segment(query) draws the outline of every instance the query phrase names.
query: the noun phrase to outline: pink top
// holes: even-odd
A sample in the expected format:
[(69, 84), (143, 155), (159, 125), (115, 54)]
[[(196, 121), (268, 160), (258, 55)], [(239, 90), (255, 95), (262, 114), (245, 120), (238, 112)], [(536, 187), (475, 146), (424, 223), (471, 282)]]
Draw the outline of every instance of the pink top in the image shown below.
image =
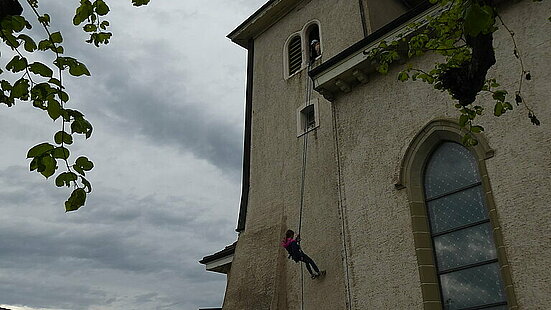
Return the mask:
[(285, 248), (287, 248), (291, 243), (296, 241), (295, 239), (291, 238), (286, 238), (281, 242), (281, 246)]

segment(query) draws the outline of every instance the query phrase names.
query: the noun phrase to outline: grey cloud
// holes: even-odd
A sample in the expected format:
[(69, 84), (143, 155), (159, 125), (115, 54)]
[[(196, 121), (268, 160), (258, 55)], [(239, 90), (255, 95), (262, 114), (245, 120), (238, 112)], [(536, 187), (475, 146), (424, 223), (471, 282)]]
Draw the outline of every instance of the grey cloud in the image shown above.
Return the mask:
[(41, 308), (45, 306), (52, 307), (56, 309), (81, 310), (87, 309), (92, 305), (105, 305), (109, 304), (108, 293), (97, 289), (91, 289), (85, 285), (81, 285), (74, 283), (71, 287), (57, 285), (59, 284), (48, 282), (46, 278), (41, 280), (33, 279), (5, 279), (0, 276), (0, 297), (3, 304), (20, 305), (25, 300), (25, 306)]
[[(230, 72), (244, 79), (244, 69), (231, 64), (227, 67), (215, 68), (218, 72), (207, 71), (199, 73), (203, 76), (214, 75), (215, 79), (203, 87), (207, 92), (220, 94), (214, 102), (206, 102), (186, 86), (198, 77), (176, 68), (173, 64), (194, 62), (183, 49), (175, 50), (174, 42), (170, 44), (155, 38), (147, 38), (142, 42), (132, 42), (127, 39), (120, 38), (109, 46), (98, 50), (84, 44), (79, 39), (66, 42), (66, 50), (85, 62), (91, 64), (92, 78), (67, 79), (69, 88), (79, 88), (84, 91), (74, 95), (75, 100), (85, 102), (81, 109), (94, 121), (94, 117), (102, 117), (116, 116), (111, 125), (119, 132), (130, 137), (138, 133), (149, 138), (152, 143), (166, 145), (170, 144), (179, 146), (181, 150), (188, 151), (222, 169), (238, 180), (242, 161), (242, 125), (226, 118), (216, 107), (227, 105), (228, 86), (219, 82), (226, 79)], [(61, 29), (75, 37), (82, 37), (81, 31), (71, 25), (61, 24)], [(235, 106), (241, 111), (243, 102), (240, 98)], [(243, 86), (245, 81), (239, 81), (238, 85)], [(64, 10), (54, 5), (54, 10)], [(117, 33), (116, 22), (113, 31)], [(213, 40), (226, 40), (218, 37)], [(210, 52), (213, 58), (218, 56)], [(219, 80), (217, 76), (226, 76)]]
[[(223, 277), (207, 274), (197, 261), (211, 249), (216, 247), (225, 229), (220, 229), (219, 234), (194, 234), (190, 233), (204, 231), (205, 223), (199, 223), (193, 215), (188, 218), (175, 212), (174, 216), (181, 219), (180, 226), (163, 224), (174, 207), (165, 209), (145, 208), (151, 204), (161, 204), (165, 202), (150, 198), (141, 200), (122, 196), (111, 201), (120, 205), (115, 209), (130, 210), (137, 207), (139, 216), (132, 215), (132, 224), (126, 220), (126, 216), (114, 217), (99, 208), (83, 208), (77, 217), (70, 217), (53, 222), (55, 210), (51, 209), (41, 216), (44, 224), (21, 225), (21, 219), (0, 226), (0, 275), (8, 271), (35, 282), (40, 274), (49, 274), (65, 279), (61, 284), (58, 279), (50, 281), (56, 290), (0, 277), (0, 292), (6, 292), (11, 298), (3, 302), (14, 304), (24, 301), (26, 305), (38, 307), (50, 306), (56, 309), (86, 309), (92, 305), (101, 305), (109, 300), (115, 305), (125, 305), (123, 309), (141, 309), (127, 306), (135, 303), (134, 298), (113, 300), (114, 296), (90, 287), (103, 285), (97, 280), (87, 280), (83, 287), (74, 287), (74, 282), (79, 283), (97, 272), (130, 273), (142, 281), (151, 282), (149, 292), (135, 297), (141, 300), (149, 295), (151, 306), (166, 305), (165, 309), (179, 309), (183, 305), (212, 305), (213, 301), (221, 297), (218, 292), (223, 288)], [(159, 295), (159, 284), (167, 282), (173, 287), (175, 291), (163, 292), (164, 296)], [(13, 209), (4, 205), (1, 209), (3, 214), (9, 214)], [(31, 292), (35, 292), (32, 299), (24, 297)], [(77, 291), (79, 294), (69, 294), (68, 291)], [(185, 300), (174, 303), (183, 296)], [(100, 200), (109, 201), (109, 196)], [(22, 197), (23, 203), (29, 198)], [(226, 224), (226, 232), (231, 227)], [(122, 306), (112, 306), (118, 310)]]

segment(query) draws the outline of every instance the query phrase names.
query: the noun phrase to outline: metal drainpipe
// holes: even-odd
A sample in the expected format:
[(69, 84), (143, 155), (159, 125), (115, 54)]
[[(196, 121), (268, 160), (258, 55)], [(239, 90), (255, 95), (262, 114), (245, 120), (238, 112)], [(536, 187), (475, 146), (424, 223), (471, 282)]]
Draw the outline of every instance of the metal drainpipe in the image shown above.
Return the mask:
[(368, 31), (366, 18), (365, 9), (363, 2), (363, 0), (359, 0), (359, 7), (361, 19), (364, 38), (368, 36)]
[(236, 230), (238, 232), (244, 231), (245, 227), (249, 193), (250, 181), (250, 163), (251, 141), (251, 131), (252, 109), (253, 81), (254, 46), (254, 39), (249, 39), (247, 46), (248, 55), (247, 60), (247, 73), (246, 92), (245, 115), (244, 145), (243, 152), (242, 188), (238, 224)]

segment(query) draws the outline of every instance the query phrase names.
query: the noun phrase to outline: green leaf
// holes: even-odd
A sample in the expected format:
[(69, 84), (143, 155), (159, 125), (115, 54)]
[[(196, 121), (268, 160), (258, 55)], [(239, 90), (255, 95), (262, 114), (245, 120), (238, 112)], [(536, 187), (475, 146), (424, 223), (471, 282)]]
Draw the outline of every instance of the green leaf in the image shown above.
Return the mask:
[(54, 158), (66, 160), (70, 155), (70, 153), (68, 149), (64, 147), (56, 147), (52, 152), (52, 154)]
[(384, 74), (388, 73), (389, 66), (388, 63), (382, 63), (378, 66), (377, 67), (377, 71), (382, 74)]
[(464, 127), (467, 123), (469, 119), (469, 116), (465, 114), (462, 114), (460, 117), (459, 123), (461, 127)]
[(517, 91), (515, 95), (515, 101), (518, 106), (521, 102), (522, 103), (523, 100), (519, 91)]
[(529, 111), (528, 116), (531, 121), (532, 124), (538, 126), (540, 126), (541, 123), (540, 122), (536, 116), (532, 111)]
[(93, 129), (91, 124), (81, 116), (77, 117), (75, 117), (75, 119), (71, 124), (71, 129), (72, 133), (86, 134), (85, 135), (87, 139), (91, 136)]
[(55, 47), (49, 39), (45, 39), (41, 41), (40, 41), (38, 45), (38, 49), (41, 51), (45, 51), (53, 47)]
[(29, 90), (30, 84), (29, 86), (29, 81), (26, 79), (22, 78), (15, 82), (11, 91), (11, 96), (14, 98), (19, 98), (23, 100), (27, 100), (29, 97)]
[(401, 72), (400, 72), (398, 76), (398, 80), (403, 82), (408, 80), (409, 78), (409, 74), (407, 72), (403, 71)]
[(23, 34), (20, 34), (17, 38), (24, 41), (24, 46), (25, 50), (29, 52), (33, 52), (37, 49), (37, 45), (32, 38), (27, 35)]
[(38, 160), (40, 159), (39, 157), (35, 157), (35, 159), (34, 157), (30, 164), (30, 171), (33, 171), (38, 169)]
[(52, 78), (47, 81), (52, 84), (53, 84), (58, 87), (60, 88), (64, 88), (63, 87), (61, 83), (61, 81), (56, 78)]
[(69, 68), (69, 73), (74, 76), (78, 76), (85, 75), (90, 76), (90, 73), (86, 66), (82, 63), (71, 57), (58, 57), (54, 62), (55, 65), (59, 68), (63, 70)]
[(3, 29), (11, 29), (15, 32), (19, 32), (23, 30), (27, 26), (27, 22), (23, 16), (19, 15), (15, 16), (8, 16), (4, 18), (1, 22), (2, 22), (1, 27)]
[(60, 32), (55, 32), (50, 35), (51, 42), (52, 41), (54, 43), (62, 43), (63, 41), (63, 40), (62, 36)]
[(102, 0), (96, 0), (94, 4), (96, 8), (96, 13), (101, 16), (107, 15), (108, 14), (110, 10), (107, 4)]
[(65, 203), (65, 206), (66, 212), (77, 211), (80, 207), (84, 206), (86, 199), (86, 192), (85, 190), (81, 188), (76, 188), (72, 193), (68, 199)]
[(68, 187), (72, 184), (70, 183), (76, 181), (78, 177), (77, 176), (75, 173), (71, 172), (65, 172), (63, 173), (62, 173), (56, 177), (55, 183), (57, 187), (67, 186)]
[(64, 103), (69, 101), (69, 96), (66, 92), (62, 91), (58, 91), (57, 93), (56, 91), (56, 94), (59, 98), (61, 101), (62, 102)]
[(470, 131), (474, 133), (479, 133), (485, 130), (484, 129), (482, 126), (471, 126)]
[(97, 31), (97, 26), (94, 24), (88, 23), (90, 24), (87, 24), (83, 26), (83, 30), (86, 32), (93, 32)]
[(74, 76), (78, 76), (85, 75), (89, 76), (91, 75), (89, 71), (85, 65), (83, 63), (77, 62), (77, 63), (69, 68), (69, 73)]
[(54, 99), (48, 101), (48, 105), (47, 107), (48, 115), (53, 119), (51, 120), (56, 120), (61, 116), (62, 108), (59, 102)]
[(29, 69), (32, 73), (45, 77), (51, 78), (53, 74), (53, 70), (52, 70), (47, 66), (42, 63), (38, 62), (35, 62), (29, 65)]
[(112, 33), (108, 32), (101, 32), (97, 33), (92, 33), (89, 40), (86, 40), (87, 43), (92, 43), (97, 47), (99, 47), (100, 44), (108, 44), (110, 39), (112, 35)]
[(77, 118), (82, 118), (84, 115), (80, 112), (76, 110), (70, 109), (66, 109), (67, 112), (69, 116), (70, 116), (76, 119)]
[(499, 117), (500, 116), (504, 113), (504, 108), (502, 103), (501, 102), (497, 102), (494, 107), (494, 115)]
[(90, 171), (94, 166), (92, 162), (88, 160), (89, 159), (83, 156), (82, 156), (78, 158), (77, 159), (74, 164), (80, 167), (85, 171)]
[(506, 98), (507, 92), (508, 91), (502, 90), (497, 90), (499, 91), (495, 91), (492, 96), (493, 98), (494, 99), (501, 102), (504, 102)]
[(73, 143), (73, 139), (71, 135), (63, 131), (59, 131), (54, 135), (54, 139), (55, 143), (60, 144), (64, 143), (65, 144), (69, 145)]
[(478, 141), (469, 133), (468, 133), (464, 135), (462, 139), (462, 143), (463, 145), (468, 147), (470, 146), (474, 146), (478, 144)]
[(88, 180), (81, 176), (81, 181), (84, 186), (84, 190), (88, 193), (90, 193), (92, 191), (92, 187), (89, 181)]
[(54, 174), (57, 168), (57, 163), (55, 159), (53, 157), (49, 156), (43, 156), (41, 160), (42, 166), (43, 164), (43, 169), (40, 169), (40, 166), (38, 170), (45, 178), (48, 178)]
[(0, 85), (2, 89), (2, 90), (7, 91), (11, 90), (12, 89), (12, 85), (7, 81), (6, 80), (2, 80), (0, 83)]
[(132, 2), (134, 6), (139, 6), (146, 5), (151, 1), (149, 0), (132, 0)]
[(79, 166), (78, 166), (75, 164), (72, 166), (74, 170), (78, 172), (81, 176), (84, 176), (85, 175), (85, 171)]
[(55, 146), (48, 143), (44, 143), (37, 145), (30, 149), (27, 154), (27, 158), (32, 158), (41, 156), (55, 148)]
[(16, 55), (10, 61), (6, 66), (6, 69), (14, 73), (20, 72), (24, 70), (27, 66), (27, 59), (23, 57)]
[(486, 34), (490, 32), (495, 22), (495, 18), (493, 8), (487, 5), (483, 6), (478, 5), (477, 3), (472, 3), (467, 9), (464, 15), (464, 19), (463, 24), (465, 33), (473, 37), (477, 36), (481, 33)]
[(41, 23), (46, 24), (44, 25), (49, 26), (50, 20), (51, 20), (49, 15), (48, 14), (44, 14), (43, 16), (38, 17), (38, 21)]
[(102, 21), (100, 25), (100, 27), (102, 30), (106, 30), (107, 28), (110, 24), (108, 21)]
[(87, 0), (81, 0), (81, 4), (80, 5), (76, 10), (75, 14), (73, 18), (73, 23), (75, 26), (79, 25), (86, 20), (92, 15), (93, 15), (93, 7), (91, 2)]

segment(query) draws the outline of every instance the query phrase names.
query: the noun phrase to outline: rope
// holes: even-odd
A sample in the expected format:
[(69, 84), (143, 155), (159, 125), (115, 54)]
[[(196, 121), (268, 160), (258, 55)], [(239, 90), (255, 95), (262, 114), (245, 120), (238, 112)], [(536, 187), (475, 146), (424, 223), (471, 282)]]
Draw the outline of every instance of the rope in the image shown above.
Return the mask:
[[(298, 231), (297, 235), (300, 235), (302, 223), (304, 204), (305, 180), (307, 159), (308, 141), (308, 137), (309, 133), (306, 128), (307, 124), (306, 122), (304, 130), (305, 130), (303, 141), (302, 163), (301, 174), (301, 178), (300, 201), (299, 222)], [(313, 82), (306, 73), (306, 101), (305, 106), (308, 106), (310, 101), (313, 88)], [(304, 308), (304, 267), (301, 263), (301, 310), (305, 309)], [(311, 67), (311, 61), (308, 64), (307, 72), (309, 72)]]
[[(299, 221), (298, 231), (298, 235), (300, 235), (302, 224), (303, 213), (304, 203), (304, 195), (306, 166), (307, 160), (308, 136), (309, 134), (306, 128), (307, 124), (305, 124), (305, 131), (303, 141), (302, 163), (301, 174), (300, 204)], [(311, 81), (306, 74), (306, 101), (305, 106), (309, 106), (308, 105), (311, 99), (311, 95), (313, 87)], [(308, 71), (310, 70), (311, 64), (310, 62), (308, 65)]]
[[(298, 235), (300, 235), (301, 228), (302, 224), (303, 211), (304, 203), (304, 197), (305, 177), (307, 157), (308, 139), (308, 131), (304, 135), (303, 142), (304, 140), (303, 147), (302, 165), (301, 186), (301, 197), (299, 221)], [(304, 264), (301, 264), (301, 309), (304, 309)]]
[(336, 154), (338, 177), (339, 211), (341, 218), (342, 240), (344, 255), (343, 265), (345, 272), (346, 283), (347, 303), (347, 309), (352, 309), (352, 303), (349, 274), (348, 255), (346, 240), (346, 200), (344, 192), (344, 185), (342, 179), (341, 165), (340, 158), (340, 153), (338, 140), (337, 117), (336, 107), (333, 104), (332, 108), (334, 133)]
[(307, 159), (308, 137), (308, 133), (304, 133), (303, 144), (302, 164), (301, 175), (301, 181), (300, 202), (300, 208), (299, 221), (298, 234), (300, 235), (302, 223), (303, 214), (304, 202), (304, 197), (305, 179), (306, 167)]

